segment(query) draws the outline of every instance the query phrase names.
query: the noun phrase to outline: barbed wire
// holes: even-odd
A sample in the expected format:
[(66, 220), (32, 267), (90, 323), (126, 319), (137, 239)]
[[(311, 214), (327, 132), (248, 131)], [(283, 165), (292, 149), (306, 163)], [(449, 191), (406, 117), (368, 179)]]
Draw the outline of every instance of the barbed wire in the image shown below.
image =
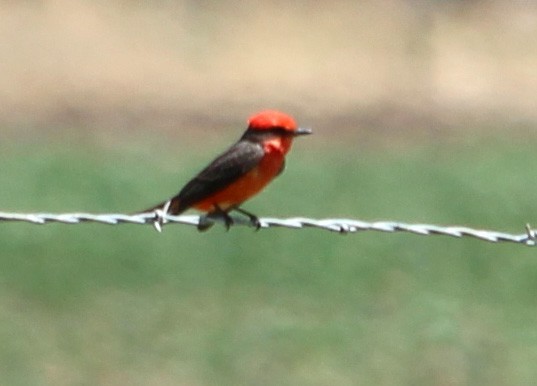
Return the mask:
[[(272, 218), (259, 218), (259, 228), (281, 227), (293, 229), (316, 228), (344, 234), (365, 231), (396, 232), (406, 232), (424, 236), (433, 235), (442, 235), (459, 238), (464, 237), (470, 237), (494, 243), (507, 242), (522, 244), (528, 246), (535, 246), (537, 238), (535, 231), (526, 223), (524, 234), (512, 234), (495, 231), (474, 229), (462, 226), (442, 226), (427, 224), (412, 224), (390, 221), (380, 221), (370, 222), (354, 219), (314, 219), (298, 217), (284, 219)], [(31, 214), (0, 212), (0, 222), (26, 222), (34, 224), (60, 223), (65, 224), (77, 224), (91, 222), (111, 225), (130, 224), (146, 225), (151, 223), (160, 233), (162, 224), (180, 224), (196, 226), (201, 223), (210, 225), (216, 222), (225, 222), (223, 218), (193, 215), (172, 216), (158, 210), (150, 213), (132, 214), (111, 214), (67, 213), (58, 214), (46, 213), (37, 213)], [(249, 219), (242, 217), (232, 217), (233, 225), (243, 225), (255, 227)]]

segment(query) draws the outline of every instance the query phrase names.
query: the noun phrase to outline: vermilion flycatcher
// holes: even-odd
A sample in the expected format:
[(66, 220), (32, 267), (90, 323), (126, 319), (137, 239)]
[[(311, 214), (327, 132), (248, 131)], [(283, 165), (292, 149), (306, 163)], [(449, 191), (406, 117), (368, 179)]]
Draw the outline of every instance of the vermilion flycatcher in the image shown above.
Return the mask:
[[(239, 140), (226, 151), (214, 160), (196, 176), (187, 183), (176, 196), (144, 212), (154, 211), (158, 209), (164, 210), (165, 214), (178, 215), (191, 207), (209, 214), (207, 216), (219, 216), (224, 218), (225, 223), (228, 228), (233, 222), (228, 214), (232, 209), (248, 216), (253, 224), (259, 228), (259, 218), (239, 207), (243, 202), (259, 192), (270, 182), (284, 170), (285, 162), (285, 156), (291, 147), (294, 137), (313, 133), (311, 129), (299, 128), (293, 118), (279, 111), (267, 110), (253, 115), (248, 121), (248, 128)], [(211, 224), (199, 222), (198, 229), (203, 230), (209, 228)]]

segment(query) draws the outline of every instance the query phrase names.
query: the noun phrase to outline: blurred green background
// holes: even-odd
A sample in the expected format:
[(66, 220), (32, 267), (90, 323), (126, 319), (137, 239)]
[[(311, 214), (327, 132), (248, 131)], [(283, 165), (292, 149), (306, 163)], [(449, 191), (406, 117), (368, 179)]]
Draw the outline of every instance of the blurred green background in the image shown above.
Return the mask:
[[(306, 2), (84, 1), (0, 1), (0, 162), (0, 210), (26, 212), (135, 212), (176, 193), (183, 183), (242, 133), (248, 116), (261, 108), (278, 108), (293, 115), (301, 125), (312, 127), (316, 135), (296, 141), (283, 176), (244, 207), (261, 216), (339, 217), (457, 225), (522, 233), (525, 222), (535, 223), (534, 175), (537, 113), (537, 4), (523, 1), (378, 1)], [(150, 226), (85, 224), (76, 226), (0, 223), (0, 385), (533, 385), (537, 379), (537, 268), (534, 248), (466, 239), (366, 232), (344, 236), (318, 230), (215, 228), (205, 234), (185, 226), (168, 226), (158, 235)]]

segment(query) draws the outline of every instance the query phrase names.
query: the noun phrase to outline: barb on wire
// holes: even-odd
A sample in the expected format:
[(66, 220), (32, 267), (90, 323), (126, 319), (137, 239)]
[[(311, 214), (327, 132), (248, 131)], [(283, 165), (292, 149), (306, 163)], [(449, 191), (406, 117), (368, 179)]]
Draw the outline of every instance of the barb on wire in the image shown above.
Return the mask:
[[(460, 238), (465, 237), (471, 237), (490, 242), (508, 242), (522, 244), (535, 247), (537, 240), (536, 232), (526, 223), (525, 234), (511, 234), (495, 231), (474, 229), (460, 226), (441, 226), (426, 224), (412, 224), (390, 221), (381, 221), (369, 222), (353, 219), (313, 219), (296, 217), (287, 219), (269, 218), (259, 218), (261, 228), (278, 227), (293, 228), (297, 229), (311, 227), (344, 234), (362, 231), (405, 232), (421, 235), (443, 235)], [(153, 224), (159, 232), (164, 224), (173, 223), (197, 226), (201, 222), (223, 222), (222, 218), (193, 215), (170, 216), (161, 212), (135, 214), (131, 215), (121, 214), (66, 213), (60, 214), (41, 213), (29, 214), (0, 212), (0, 222), (16, 221), (37, 224), (44, 224), (54, 222), (69, 224), (77, 224), (85, 222), (93, 222), (112, 225), (127, 224)], [(234, 225), (242, 225), (253, 226), (250, 220), (242, 217), (233, 217)]]

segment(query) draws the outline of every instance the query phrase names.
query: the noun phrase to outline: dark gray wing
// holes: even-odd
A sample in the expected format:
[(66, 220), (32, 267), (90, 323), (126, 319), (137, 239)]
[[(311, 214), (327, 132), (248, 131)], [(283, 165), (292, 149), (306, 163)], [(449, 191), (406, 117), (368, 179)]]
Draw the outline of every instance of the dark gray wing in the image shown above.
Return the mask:
[(240, 140), (225, 152), (219, 156), (213, 161), (195, 177), (187, 183), (174, 199), (177, 198), (180, 203), (174, 212), (182, 212), (197, 202), (206, 198), (222, 189), (255, 167), (260, 161), (264, 154), (263, 148), (260, 144), (244, 140)]

